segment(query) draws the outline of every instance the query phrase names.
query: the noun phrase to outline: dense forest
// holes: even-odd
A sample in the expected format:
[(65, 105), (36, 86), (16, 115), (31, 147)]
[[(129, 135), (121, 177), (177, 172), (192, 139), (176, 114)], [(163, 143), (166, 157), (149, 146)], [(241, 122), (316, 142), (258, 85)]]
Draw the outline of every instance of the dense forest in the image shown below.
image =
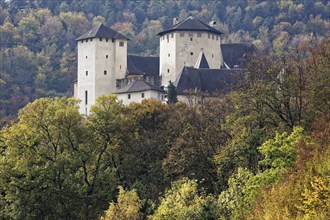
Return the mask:
[[(1, 119), (0, 144), (0, 219), (9, 219), (197, 219), (330, 219), (330, 25), (329, 21), (330, 5), (328, 1), (307, 1), (207, 0), (203, 1), (145, 0), (136, 1), (74, 0), (60, 1), (22, 0), (0, 1), (0, 63), (0, 115)], [(72, 96), (72, 83), (76, 78), (76, 38), (94, 25), (103, 22), (130, 37), (129, 53), (158, 55), (158, 32), (171, 26), (174, 17), (185, 18), (190, 14), (206, 22), (213, 20), (217, 21), (217, 28), (224, 32), (222, 42), (251, 42), (259, 48), (258, 53), (246, 60), (245, 66), (248, 70), (234, 86), (232, 90), (209, 97), (202, 95), (198, 104), (192, 105), (175, 102), (165, 105), (155, 100), (150, 100), (125, 106), (113, 95), (99, 97), (89, 116), (79, 114), (76, 100)]]

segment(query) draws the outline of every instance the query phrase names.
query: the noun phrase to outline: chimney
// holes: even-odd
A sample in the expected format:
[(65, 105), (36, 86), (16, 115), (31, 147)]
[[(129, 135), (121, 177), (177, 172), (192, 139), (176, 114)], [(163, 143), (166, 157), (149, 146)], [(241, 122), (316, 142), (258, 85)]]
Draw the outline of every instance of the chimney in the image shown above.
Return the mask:
[(216, 21), (212, 21), (208, 24), (212, 27), (214, 27), (216, 25)]
[(173, 26), (177, 24), (178, 22), (178, 18), (176, 17), (174, 18), (173, 19)]

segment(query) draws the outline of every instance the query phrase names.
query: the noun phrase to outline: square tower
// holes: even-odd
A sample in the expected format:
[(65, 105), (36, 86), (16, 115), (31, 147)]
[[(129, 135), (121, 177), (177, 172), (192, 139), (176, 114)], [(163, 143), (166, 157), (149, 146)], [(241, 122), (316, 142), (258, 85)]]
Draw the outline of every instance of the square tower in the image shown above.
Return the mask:
[(223, 63), (223, 59), (221, 51), (220, 35), (224, 33), (212, 27), (193, 17), (188, 17), (188, 18), (176, 24), (170, 29), (157, 33), (160, 37), (160, 74), (162, 78), (162, 85), (167, 85), (169, 81), (175, 82), (185, 66), (192, 67), (195, 65), (202, 50), (208, 62), (210, 69), (220, 69)]
[(75, 40), (78, 42), (78, 66), (77, 89), (77, 98), (81, 101), (79, 107), (80, 114), (89, 114), (91, 105), (95, 104), (96, 99), (101, 95), (104, 95), (112, 93), (116, 90), (116, 79), (120, 79), (125, 78), (127, 66), (127, 44), (128, 38), (121, 34), (101, 24), (100, 25), (87, 32)]

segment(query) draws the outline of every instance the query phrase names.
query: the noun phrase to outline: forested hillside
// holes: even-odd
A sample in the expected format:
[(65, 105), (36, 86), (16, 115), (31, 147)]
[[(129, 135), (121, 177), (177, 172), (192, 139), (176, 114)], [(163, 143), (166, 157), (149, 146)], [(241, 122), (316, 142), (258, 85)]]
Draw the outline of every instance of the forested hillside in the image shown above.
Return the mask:
[(79, 115), (77, 101), (71, 98), (41, 98), (29, 104), (19, 112), (18, 118), (0, 131), (0, 218), (5, 219), (194, 219), (313, 219), (329, 219), (330, 207), (330, 135), (330, 43), (309, 51), (307, 57), (301, 56), (306, 50), (277, 59), (267, 56), (253, 58), (249, 65), (249, 71), (238, 85), (235, 91), (225, 93), (191, 106), (181, 103), (165, 105), (155, 100), (146, 100), (141, 104), (134, 103), (125, 107), (112, 95), (99, 97), (89, 116)]
[[(330, 219), (330, 60), (329, 21), (330, 3), (326, 1), (257, 1), (251, 0), (195, 1), (153, 0), (125, 1), (83, 0), (53, 1), (0, 0), (1, 62), (0, 95), (1, 124), (0, 139), (0, 219), (147, 219), (151, 220), (184, 219)], [(79, 114), (76, 100), (72, 96), (72, 84), (76, 77), (76, 45), (75, 38), (98, 23), (103, 22), (131, 38), (129, 53), (158, 55), (158, 32), (171, 26), (173, 17), (185, 18), (191, 14), (206, 22), (213, 20), (217, 21), (218, 28), (225, 32), (221, 42), (253, 42), (261, 51), (246, 60), (245, 66), (248, 70), (230, 90), (210, 97), (196, 93), (201, 100), (195, 105), (174, 102), (166, 105), (154, 100), (146, 100), (125, 106), (113, 95), (99, 97), (89, 116)]]
[(131, 40), (129, 44), (129, 54), (147, 54), (158, 55), (159, 43), (157, 33), (164, 29), (171, 27), (173, 18), (177, 17), (181, 20), (192, 15), (206, 22), (213, 20), (217, 22), (217, 28), (224, 32), (222, 42), (253, 42), (262, 52), (280, 55), (285, 51), (293, 50), (302, 45), (306, 45), (314, 47), (327, 39), (330, 26), (329, 22), (330, 4), (327, 0), (266, 1), (254, 0), (215, 0), (189, 0), (185, 1), (163, 0), (143, 0), (137, 1), (115, 0), (111, 1), (99, 0), (69, 0), (65, 1), (15, 0), (0, 0), (0, 30), (1, 40), (0, 59), (1, 63), (0, 82), (1, 93), (0, 102), (0, 118), (16, 114), (18, 110), (34, 99), (41, 97), (72, 96), (73, 90), (73, 82), (76, 77), (76, 38), (96, 24), (103, 22), (128, 36)]

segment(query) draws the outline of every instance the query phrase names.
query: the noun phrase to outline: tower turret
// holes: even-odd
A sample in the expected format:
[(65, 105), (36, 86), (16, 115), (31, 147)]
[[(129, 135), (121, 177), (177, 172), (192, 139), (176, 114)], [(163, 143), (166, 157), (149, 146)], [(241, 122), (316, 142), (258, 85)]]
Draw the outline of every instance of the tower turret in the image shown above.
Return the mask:
[(120, 79), (125, 78), (127, 66), (127, 42), (129, 39), (125, 36), (101, 24), (76, 39), (78, 46), (78, 66), (77, 89), (77, 98), (81, 100), (79, 111), (83, 114), (89, 114), (91, 105), (95, 104), (95, 101), (98, 96), (113, 93), (116, 89), (116, 79)]

